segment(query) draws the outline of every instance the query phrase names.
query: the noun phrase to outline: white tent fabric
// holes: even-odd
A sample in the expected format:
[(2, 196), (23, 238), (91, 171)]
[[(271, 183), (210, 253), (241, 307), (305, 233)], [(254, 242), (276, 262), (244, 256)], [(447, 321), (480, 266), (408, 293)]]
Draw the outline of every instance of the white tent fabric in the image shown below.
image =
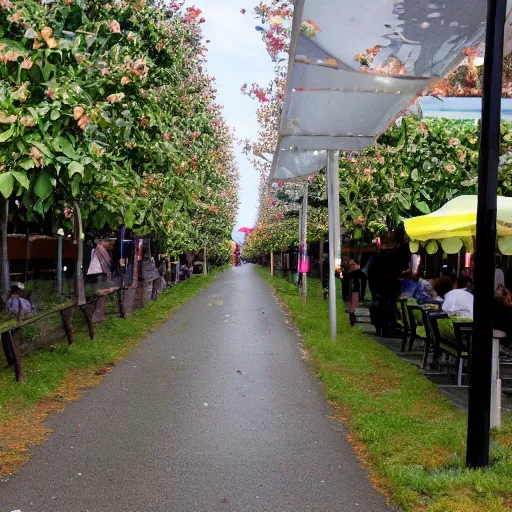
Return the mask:
[[(288, 179), (313, 173), (322, 169), (326, 164), (325, 150), (359, 150), (372, 144), (375, 140), (403, 110), (417, 99), (427, 87), (448, 74), (465, 58), (464, 49), (481, 46), (485, 31), (486, 2), (479, 0), (452, 0), (448, 2), (405, 0), (363, 0), (353, 1), (327, 0), (296, 0), (289, 57), (287, 87), (279, 131), (278, 148), (274, 156), (271, 179)], [(512, 5), (512, 0), (508, 0), (508, 10)], [(307, 154), (317, 151), (316, 156)]]

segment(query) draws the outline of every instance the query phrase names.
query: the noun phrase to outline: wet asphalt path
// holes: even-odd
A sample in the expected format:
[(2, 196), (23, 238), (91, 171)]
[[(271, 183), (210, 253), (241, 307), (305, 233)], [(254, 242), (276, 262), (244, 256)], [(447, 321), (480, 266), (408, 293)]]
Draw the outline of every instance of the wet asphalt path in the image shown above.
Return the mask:
[(55, 431), (48, 442), (34, 450), (32, 460), (7, 482), (0, 482), (0, 511), (43, 512), (231, 512), (253, 511), (286, 512), (380, 512), (389, 511), (381, 494), (374, 490), (339, 425), (328, 419), (330, 412), (318, 383), (301, 357), (296, 336), (287, 325), (266, 284), (250, 265), (226, 271), (209, 287), (179, 311), (104, 379), (100, 385), (46, 422)]

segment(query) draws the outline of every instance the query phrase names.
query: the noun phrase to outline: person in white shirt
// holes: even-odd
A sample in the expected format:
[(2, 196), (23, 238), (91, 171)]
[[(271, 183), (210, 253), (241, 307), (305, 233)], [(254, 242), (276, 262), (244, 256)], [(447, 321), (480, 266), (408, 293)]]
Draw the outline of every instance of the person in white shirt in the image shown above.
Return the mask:
[(449, 314), (457, 315), (463, 318), (473, 318), (473, 311), (474, 297), (466, 288), (469, 283), (469, 278), (461, 274), (457, 279), (456, 284), (456, 288), (445, 294), (442, 310)]

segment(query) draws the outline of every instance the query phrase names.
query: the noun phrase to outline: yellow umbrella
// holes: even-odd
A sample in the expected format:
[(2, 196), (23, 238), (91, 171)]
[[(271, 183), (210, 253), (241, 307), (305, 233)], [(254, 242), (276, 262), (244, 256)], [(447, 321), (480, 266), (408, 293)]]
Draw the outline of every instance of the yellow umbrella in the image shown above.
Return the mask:
[[(477, 197), (466, 195), (455, 198), (433, 213), (404, 220), (405, 229), (407, 234), (412, 240), (425, 241), (433, 239), (442, 239), (452, 237), (468, 237), (476, 235)], [(497, 232), (500, 237), (512, 235), (512, 198), (497, 196)]]

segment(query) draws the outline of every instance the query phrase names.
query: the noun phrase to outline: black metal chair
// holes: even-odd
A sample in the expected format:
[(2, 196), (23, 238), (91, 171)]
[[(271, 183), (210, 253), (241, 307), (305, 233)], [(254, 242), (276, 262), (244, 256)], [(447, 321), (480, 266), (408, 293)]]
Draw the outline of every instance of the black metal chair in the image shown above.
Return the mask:
[[(426, 323), (427, 325), (426, 313), (425, 309), (418, 305), (407, 305), (407, 309), (409, 321), (410, 329), (410, 337), (408, 351), (412, 351), (415, 339), (419, 339), (426, 342), (428, 337)], [(420, 313), (417, 315), (414, 313)]]
[(471, 335), (472, 331), (471, 322), (452, 322), (453, 328), (453, 338), (441, 329), (439, 322), (445, 320), (450, 320), (446, 313), (436, 312), (429, 312), (427, 315), (430, 333), (434, 342), (434, 360), (437, 361), (441, 353), (445, 353), (449, 356), (454, 358), (456, 362), (455, 366), (457, 374), (457, 384), (459, 387), (462, 383), (462, 378), (464, 363), (466, 361), (469, 369)]
[(402, 341), (400, 349), (401, 353), (405, 351), (408, 336), (410, 332), (410, 328), (407, 307), (407, 298), (403, 297), (399, 297), (395, 302), (395, 321), (397, 328), (401, 331), (402, 335)]

